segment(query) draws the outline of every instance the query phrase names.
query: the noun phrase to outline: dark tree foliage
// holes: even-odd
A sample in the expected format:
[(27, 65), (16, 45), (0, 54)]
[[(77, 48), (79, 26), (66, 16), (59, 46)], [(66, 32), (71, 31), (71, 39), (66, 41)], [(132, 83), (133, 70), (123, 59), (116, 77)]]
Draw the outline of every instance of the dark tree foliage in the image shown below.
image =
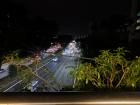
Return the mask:
[(46, 20), (40, 17), (36, 17), (30, 18), (27, 17), (27, 12), (24, 6), (18, 4), (18, 5), (8, 0), (4, 0), (0, 1), (0, 55), (2, 55), (15, 50), (19, 50), (24, 51), (24, 55), (26, 51), (31, 50), (37, 47), (44, 47), (44, 48), (48, 47), (48, 46), (51, 41), (50, 41), (54, 34), (56, 34), (58, 30), (58, 26), (55, 21)]
[(26, 9), (25, 9), (23, 5), (18, 5), (14, 3), (9, 0), (1, 0), (0, 3), (0, 64), (2, 61), (2, 56), (12, 52), (16, 50), (18, 50), (20, 54), (18, 55), (21, 57), (29, 55), (30, 53), (31, 52), (37, 49), (46, 48), (48, 48), (51, 42), (52, 37), (56, 34), (58, 30), (58, 26), (56, 22), (54, 21), (46, 20), (40, 17), (38, 17), (28, 18)]
[(129, 31), (127, 29), (131, 24), (131, 18), (128, 16), (127, 15), (115, 14), (110, 16), (101, 18), (99, 17), (94, 17), (91, 19), (90, 26), (90, 33), (89, 37), (83, 40), (82, 41), (82, 48), (86, 49), (84, 51), (85, 56), (92, 57), (96, 56), (100, 53), (97, 52), (100, 50), (111, 49), (115, 49), (119, 47), (124, 47), (128, 48), (128, 41)]

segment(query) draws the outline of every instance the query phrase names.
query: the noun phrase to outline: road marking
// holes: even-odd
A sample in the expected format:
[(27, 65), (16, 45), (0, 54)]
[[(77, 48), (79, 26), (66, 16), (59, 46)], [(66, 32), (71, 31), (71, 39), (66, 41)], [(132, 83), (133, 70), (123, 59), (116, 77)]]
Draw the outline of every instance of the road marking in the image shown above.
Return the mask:
[(52, 59), (56, 57), (57, 56), (58, 56), (59, 52), (58, 54), (56, 54), (56, 56), (51, 58), (47, 60), (49, 61), (43, 65), (36, 70), (35, 71), (35, 72), (39, 70), (45, 66), (52, 61)]
[(9, 88), (4, 91), (5, 92), (6, 92), (10, 89), (14, 87), (16, 85), (22, 82), (22, 80), (19, 81), (13, 85), (9, 87)]
[(35, 71), (35, 72), (39, 70), (45, 66), (52, 61), (53, 58), (50, 60), (42, 66), (40, 67), (36, 70)]
[[(23, 81), (24, 80), (21, 80), (19, 81), (13, 85), (11, 86), (7, 89), (2, 92), (7, 92), (7, 91), (15, 86)], [(42, 66), (36, 70), (35, 71), (35, 72), (39, 70), (45, 66), (49, 63), (51, 62), (54, 57), (51, 58), (47, 60), (49, 60), (49, 61)], [(59, 53), (55, 54), (58, 56)], [(47, 59), (47, 57), (45, 58)]]
[[(15, 86), (23, 81), (24, 80), (21, 80), (19, 81), (13, 85), (9, 87), (9, 88), (4, 91), (4, 92), (8, 92), (7, 91)], [(47, 61), (47, 63), (42, 66), (35, 71), (35, 72), (39, 70), (49, 63), (50, 63), (51, 60), (52, 62), (52, 58), (50, 61), (50, 58), (48, 63)]]

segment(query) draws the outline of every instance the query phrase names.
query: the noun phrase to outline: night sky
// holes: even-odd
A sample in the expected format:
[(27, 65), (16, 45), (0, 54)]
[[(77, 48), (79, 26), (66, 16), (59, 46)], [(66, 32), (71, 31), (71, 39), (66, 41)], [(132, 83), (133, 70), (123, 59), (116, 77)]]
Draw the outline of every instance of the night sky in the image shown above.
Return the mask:
[(40, 16), (47, 19), (56, 20), (60, 27), (60, 33), (77, 33), (79, 34), (88, 33), (89, 29), (89, 23), (91, 16), (109, 16), (109, 15), (118, 13), (125, 14), (130, 14), (130, 0), (12, 0), (16, 2), (16, 3), (20, 3), (25, 5), (27, 10), (28, 10), (28, 14), (29, 16), (33, 15), (36, 16)]

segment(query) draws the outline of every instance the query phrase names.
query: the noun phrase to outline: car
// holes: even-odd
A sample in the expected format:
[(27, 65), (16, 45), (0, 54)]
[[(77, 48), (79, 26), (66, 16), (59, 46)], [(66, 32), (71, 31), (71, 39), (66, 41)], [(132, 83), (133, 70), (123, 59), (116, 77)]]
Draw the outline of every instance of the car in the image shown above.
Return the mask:
[(62, 55), (66, 55), (67, 53), (66, 52), (62, 52)]
[(41, 53), (41, 59), (45, 59), (48, 55), (47, 53)]
[(58, 61), (58, 59), (59, 58), (55, 57), (52, 59), (54, 62)]
[(0, 73), (3, 73), (5, 70), (4, 69), (0, 69)]
[(27, 90), (28, 88), (31, 92), (35, 92), (38, 86), (39, 82), (39, 81), (34, 80), (32, 81), (31, 82), (28, 87)]
[(69, 54), (69, 50), (67, 49), (65, 49), (62, 53), (62, 55), (68, 55)]

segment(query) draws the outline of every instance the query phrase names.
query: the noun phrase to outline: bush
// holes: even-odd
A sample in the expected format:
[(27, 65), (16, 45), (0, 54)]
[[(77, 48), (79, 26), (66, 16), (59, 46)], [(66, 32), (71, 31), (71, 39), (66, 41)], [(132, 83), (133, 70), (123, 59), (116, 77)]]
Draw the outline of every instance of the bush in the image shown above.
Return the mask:
[(76, 88), (81, 87), (85, 85), (92, 84), (92, 87), (98, 89), (103, 89), (105, 88), (110, 90), (113, 89), (131, 88), (135, 89), (134, 88), (140, 87), (140, 59), (138, 56), (135, 60), (129, 61), (125, 58), (125, 54), (127, 51), (122, 48), (118, 48), (118, 49), (113, 51), (105, 50), (101, 51), (101, 54), (97, 57), (94, 58), (94, 63), (81, 63), (77, 69), (73, 73), (76, 79)]
[(25, 66), (20, 67), (18, 69), (18, 73), (17, 71), (19, 79), (22, 80), (22, 86), (25, 86), (30, 83), (34, 76), (33, 72), (32, 71), (32, 70)]

